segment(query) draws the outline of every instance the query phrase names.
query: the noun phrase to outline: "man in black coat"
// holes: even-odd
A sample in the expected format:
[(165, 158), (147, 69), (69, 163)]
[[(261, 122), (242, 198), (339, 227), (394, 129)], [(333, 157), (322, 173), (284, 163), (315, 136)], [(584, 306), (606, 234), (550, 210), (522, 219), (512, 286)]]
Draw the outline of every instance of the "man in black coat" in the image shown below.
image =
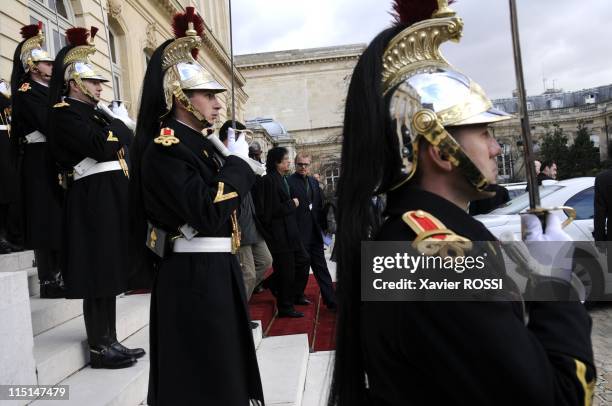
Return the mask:
[(593, 236), (596, 241), (608, 241), (612, 240), (612, 233), (609, 232), (608, 227), (608, 220), (612, 211), (612, 169), (607, 169), (599, 174), (595, 179), (594, 217), (594, 227)]
[(332, 280), (327, 265), (324, 253), (322, 233), (326, 228), (326, 217), (323, 211), (323, 197), (317, 180), (308, 175), (311, 162), (311, 157), (306, 154), (298, 153), (295, 159), (296, 171), (288, 179), (291, 191), (291, 197), (298, 199), (300, 203), (296, 210), (296, 219), (302, 243), (310, 257), (310, 264), (320, 289), (323, 300), (328, 308), (335, 309), (336, 303)]
[(267, 244), (272, 255), (274, 272), (267, 282), (264, 282), (264, 287), (269, 287), (277, 298), (277, 306), (280, 317), (303, 317), (303, 313), (294, 309), (294, 304), (304, 305), (308, 304), (303, 295), (308, 276), (309, 259), (301, 241), (295, 213), (301, 203), (297, 198), (291, 198), (289, 183), (284, 175), (288, 172), (290, 162), (287, 149), (280, 147), (276, 147), (268, 151), (266, 163), (267, 174), (263, 178), (263, 200), (263, 210), (257, 210), (263, 214), (261, 218)]
[(12, 100), (11, 141), (13, 152), (22, 151), (21, 162), (21, 189), (23, 205), (23, 227), (25, 248), (34, 250), (40, 287), (40, 298), (56, 298), (64, 296), (60, 275), (61, 209), (62, 192), (57, 180), (57, 172), (49, 148), (47, 137), (50, 131), (48, 124), (48, 104), (49, 84), (53, 67), (53, 59), (42, 49), (44, 39), (40, 25), (28, 25), (21, 28), (23, 40), (15, 50), (12, 75)]
[(12, 243), (11, 239), (18, 237), (19, 231), (15, 229), (11, 216), (11, 209), (18, 205), (20, 200), (18, 195), (19, 191), (15, 163), (11, 153), (10, 138), (11, 104), (9, 88), (5, 81), (0, 78), (0, 254), (20, 251), (22, 248)]
[[(242, 136), (228, 142), (229, 155), (219, 159), (215, 146), (221, 143), (212, 132), (222, 106), (217, 94), (226, 90), (194, 57), (201, 47), (204, 23), (193, 7), (187, 7), (185, 12), (175, 15), (173, 25), (176, 38), (160, 45), (151, 56), (147, 69), (138, 118), (137, 134), (130, 150), (132, 162), (130, 217), (139, 220), (132, 224), (133, 247), (147, 247), (143, 255), (155, 255), (154, 279), (151, 302), (149, 387), (147, 403), (152, 406), (171, 405), (263, 405), (263, 394), (249, 319), (243, 280), (236, 253), (239, 241), (237, 210), (255, 181), (255, 175), (248, 163), (248, 145)], [(165, 100), (164, 93), (174, 96)]]
[(94, 70), (87, 56), (96, 51), (89, 39), (89, 31), (77, 26), (65, 32), (69, 43), (58, 53), (50, 86), (50, 121), (55, 124), (49, 134), (51, 150), (57, 163), (62, 169), (63, 184), (65, 188), (63, 224), (62, 266), (68, 298), (83, 298), (83, 312), (89, 347), (91, 368), (127, 368), (146, 353), (142, 348), (130, 349), (118, 342), (116, 331), (116, 296), (127, 290), (128, 270), (127, 238), (128, 234), (128, 190), (129, 178), (126, 151), (133, 138), (129, 118), (120, 118), (107, 108), (99, 105), (103, 82), (109, 81)]

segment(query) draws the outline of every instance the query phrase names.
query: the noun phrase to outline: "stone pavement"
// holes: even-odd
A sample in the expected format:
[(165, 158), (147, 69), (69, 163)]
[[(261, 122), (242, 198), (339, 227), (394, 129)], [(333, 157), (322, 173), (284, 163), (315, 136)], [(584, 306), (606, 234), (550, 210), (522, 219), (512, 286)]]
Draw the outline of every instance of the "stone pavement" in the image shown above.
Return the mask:
[(612, 405), (612, 302), (608, 302), (597, 306), (589, 311), (593, 320), (592, 339), (595, 360), (598, 376), (598, 381), (596, 385), (593, 406)]

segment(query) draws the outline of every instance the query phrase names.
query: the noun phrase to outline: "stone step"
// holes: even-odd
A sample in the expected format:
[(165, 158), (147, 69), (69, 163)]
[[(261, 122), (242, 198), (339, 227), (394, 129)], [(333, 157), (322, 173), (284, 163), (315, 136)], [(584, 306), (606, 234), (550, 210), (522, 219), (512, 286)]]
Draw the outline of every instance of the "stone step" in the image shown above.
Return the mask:
[(44, 332), (82, 315), (83, 312), (81, 299), (42, 299), (36, 296), (30, 298), (30, 302), (32, 321), (33, 335), (36, 336)]
[[(34, 337), (34, 357), (36, 361), (37, 376), (39, 385), (45, 385), (56, 384), (85, 366), (88, 362), (89, 355), (83, 318), (80, 316), (42, 333)], [(120, 341), (149, 324), (149, 313), (150, 295), (131, 295), (117, 298), (117, 335)]]
[(309, 356), (308, 338), (306, 334), (269, 337), (262, 340), (257, 351), (257, 357), (259, 365), (266, 405), (289, 406), (300, 406), (302, 403)]
[(23, 251), (23, 252), (7, 254), (0, 255), (0, 272), (11, 272), (25, 269), (30, 268), (33, 266), (34, 255), (33, 251)]
[[(19, 271), (15, 272), (0, 272), (0, 366), (0, 385), (36, 385), (35, 360), (32, 353), (33, 346), (32, 329), (30, 318), (30, 305), (27, 290), (27, 279), (24, 272)], [(4, 401), (0, 399), (0, 405), (19, 405), (27, 403), (22, 401)]]
[(335, 351), (320, 351), (322, 352), (311, 353), (309, 357), (307, 373), (302, 406), (326, 406), (332, 378), (333, 367), (333, 363)]
[(28, 288), (30, 297), (36, 296), (40, 294), (40, 289), (39, 280), (37, 274), (37, 268), (33, 267), (31, 267), (23, 270), (23, 271), (27, 271), (28, 279)]
[[(87, 366), (61, 381), (59, 385), (68, 385), (70, 389), (69, 400), (57, 401), (36, 401), (30, 404), (36, 406), (54, 405), (77, 406), (85, 405), (92, 406), (131, 406), (146, 404), (146, 399), (149, 375), (149, 329), (148, 324), (122, 342), (129, 348), (141, 347), (147, 351), (147, 355), (140, 359), (133, 367), (117, 370), (92, 369)], [(253, 335), (257, 347), (261, 341), (261, 321), (256, 321), (260, 326), (253, 330)]]
[(149, 329), (147, 325), (123, 341), (124, 345), (131, 348), (140, 347), (146, 350), (147, 354), (133, 366), (129, 368), (115, 370), (95, 369), (88, 367), (84, 368), (60, 382), (59, 385), (69, 385), (69, 400), (55, 401), (43, 400), (30, 403), (34, 406), (60, 405), (65, 406), (79, 406), (83, 405), (94, 406), (131, 406), (141, 404), (146, 398), (148, 382), (149, 364)]
[(263, 338), (262, 326), (262, 322), (259, 320), (253, 321), (258, 324), (257, 328), (252, 330), (253, 335), (254, 345), (256, 349), (258, 348)]

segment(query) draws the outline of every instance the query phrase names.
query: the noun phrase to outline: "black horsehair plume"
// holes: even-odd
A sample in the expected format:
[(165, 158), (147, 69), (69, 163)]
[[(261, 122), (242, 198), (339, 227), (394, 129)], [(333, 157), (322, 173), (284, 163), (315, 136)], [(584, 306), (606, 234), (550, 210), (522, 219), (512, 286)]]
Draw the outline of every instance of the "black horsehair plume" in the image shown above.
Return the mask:
[[(409, 26), (421, 21), (423, 21), (431, 18), (436, 11), (438, 10), (439, 6), (438, 0), (394, 0), (393, 5), (393, 12), (391, 13), (394, 17), (397, 24)], [(455, 0), (449, 0), (448, 5), (453, 4)]]

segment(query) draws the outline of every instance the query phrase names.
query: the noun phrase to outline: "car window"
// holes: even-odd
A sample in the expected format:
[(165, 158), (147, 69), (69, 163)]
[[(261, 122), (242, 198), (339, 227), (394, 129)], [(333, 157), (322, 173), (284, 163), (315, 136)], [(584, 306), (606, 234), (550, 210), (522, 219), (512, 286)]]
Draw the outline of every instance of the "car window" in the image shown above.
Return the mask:
[(576, 210), (576, 220), (580, 220), (591, 219), (594, 217), (594, 187), (591, 187), (576, 194), (569, 199), (564, 205), (569, 206)]
[(522, 189), (516, 189), (508, 190), (509, 194), (509, 196), (511, 200), (524, 194), (525, 192), (526, 194), (526, 190), (524, 188)]
[[(527, 192), (513, 199), (508, 202), (503, 206), (491, 212), (490, 214), (501, 215), (517, 214), (522, 211), (529, 207), (529, 196)], [(550, 185), (546, 186), (539, 186), (539, 192), (541, 199), (562, 188), (564, 186), (554, 185)]]

